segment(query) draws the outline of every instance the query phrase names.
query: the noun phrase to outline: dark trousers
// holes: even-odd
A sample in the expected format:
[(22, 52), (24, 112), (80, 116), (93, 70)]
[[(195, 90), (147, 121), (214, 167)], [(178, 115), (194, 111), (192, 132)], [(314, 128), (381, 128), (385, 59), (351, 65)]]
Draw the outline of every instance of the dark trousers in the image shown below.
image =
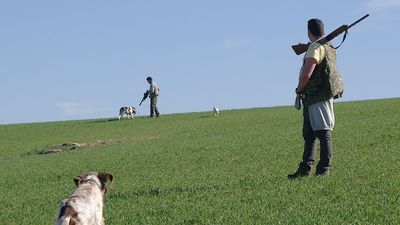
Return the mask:
[(303, 160), (299, 166), (301, 170), (305, 172), (310, 173), (312, 165), (313, 165), (316, 153), (317, 144), (316, 139), (319, 139), (320, 145), (320, 160), (317, 165), (316, 172), (318, 174), (320, 174), (330, 170), (332, 159), (333, 148), (332, 143), (332, 131), (328, 130), (323, 130), (313, 131), (311, 126), (309, 113), (307, 107), (304, 107), (303, 116), (304, 120), (303, 121), (303, 131), (304, 145)]
[(160, 115), (160, 114), (157, 107), (157, 96), (153, 97), (151, 97), (150, 100), (150, 116), (154, 116), (155, 113), (157, 117), (158, 116)]

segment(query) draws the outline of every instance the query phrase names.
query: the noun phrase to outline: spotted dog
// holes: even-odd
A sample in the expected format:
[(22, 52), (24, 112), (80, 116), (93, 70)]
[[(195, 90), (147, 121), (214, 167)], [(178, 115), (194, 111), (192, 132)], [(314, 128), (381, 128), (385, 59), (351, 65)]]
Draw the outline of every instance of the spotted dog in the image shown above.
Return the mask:
[(57, 220), (55, 224), (58, 225), (104, 225), (103, 210), (103, 202), (104, 196), (107, 190), (104, 183), (108, 182), (112, 183), (113, 179), (113, 175), (106, 173), (89, 172), (75, 177), (74, 181), (77, 187), (75, 191), (67, 198), (62, 201), (59, 207), (59, 211)]
[(120, 121), (124, 114), (126, 114), (129, 120), (129, 118), (134, 118), (134, 117), (136, 114), (136, 109), (133, 107), (130, 106), (126, 107), (121, 107), (119, 111), (119, 119)]
[(214, 116), (219, 116), (219, 109), (217, 107), (213, 107)]

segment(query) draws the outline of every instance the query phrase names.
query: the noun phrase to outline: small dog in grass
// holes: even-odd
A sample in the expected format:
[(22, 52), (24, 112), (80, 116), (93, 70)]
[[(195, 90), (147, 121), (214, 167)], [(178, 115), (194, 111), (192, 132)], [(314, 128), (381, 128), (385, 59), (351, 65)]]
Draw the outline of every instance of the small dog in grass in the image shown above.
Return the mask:
[(214, 116), (219, 116), (219, 109), (217, 107), (213, 107)]
[(136, 114), (136, 109), (134, 107), (130, 106), (123, 106), (125, 107), (121, 107), (119, 111), (119, 120), (121, 120), (121, 118), (122, 118), (124, 114), (126, 114), (128, 119), (130, 118), (134, 118), (134, 117)]
[(77, 187), (75, 191), (66, 199), (61, 202), (57, 220), (55, 224), (58, 225), (104, 225), (103, 210), (103, 202), (104, 196), (107, 190), (105, 184), (108, 180), (111, 184), (114, 178), (112, 174), (92, 172), (83, 174), (74, 178), (74, 181)]

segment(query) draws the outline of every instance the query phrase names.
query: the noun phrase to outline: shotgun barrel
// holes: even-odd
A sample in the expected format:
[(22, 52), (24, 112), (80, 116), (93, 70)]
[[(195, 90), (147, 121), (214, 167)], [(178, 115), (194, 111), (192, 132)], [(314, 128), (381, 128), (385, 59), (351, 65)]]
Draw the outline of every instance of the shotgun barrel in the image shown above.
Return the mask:
[[(328, 34), (325, 38), (326, 39), (329, 41), (330, 41), (342, 33), (345, 32), (353, 26), (360, 22), (369, 16), (369, 14), (366, 14), (361, 18), (356, 21), (350, 25), (343, 25), (336, 29), (332, 32)], [(308, 48), (310, 44), (311, 43), (305, 44), (300, 43), (296, 45), (292, 45), (292, 48), (297, 55), (299, 55), (307, 51)]]

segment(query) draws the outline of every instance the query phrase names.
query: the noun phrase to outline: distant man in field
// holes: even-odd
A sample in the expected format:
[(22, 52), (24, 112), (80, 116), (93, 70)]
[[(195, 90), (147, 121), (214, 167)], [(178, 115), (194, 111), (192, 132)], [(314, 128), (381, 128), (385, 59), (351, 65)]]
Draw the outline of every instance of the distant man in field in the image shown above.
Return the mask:
[(159, 118), (160, 114), (157, 107), (157, 99), (160, 93), (160, 90), (158, 86), (151, 76), (150, 78), (150, 76), (146, 78), (147, 81), (150, 85), (148, 92), (147, 90), (150, 100), (150, 117), (154, 117), (155, 114), (157, 118), (158, 116)]
[(336, 66), (336, 51), (328, 41), (324, 37), (324, 26), (322, 21), (318, 19), (310, 19), (308, 22), (308, 36), (311, 43), (305, 55), (299, 78), (297, 88), (295, 89), (296, 95), (302, 99), (303, 106), (303, 128), (304, 148), (303, 157), (296, 172), (288, 175), (289, 180), (311, 175), (311, 169), (315, 159), (317, 144), (316, 139), (320, 140), (320, 160), (316, 166), (316, 176), (326, 176), (330, 174), (333, 153), (332, 138), (332, 132), (335, 122), (333, 106), (333, 99), (341, 96), (343, 89), (343, 84)]

